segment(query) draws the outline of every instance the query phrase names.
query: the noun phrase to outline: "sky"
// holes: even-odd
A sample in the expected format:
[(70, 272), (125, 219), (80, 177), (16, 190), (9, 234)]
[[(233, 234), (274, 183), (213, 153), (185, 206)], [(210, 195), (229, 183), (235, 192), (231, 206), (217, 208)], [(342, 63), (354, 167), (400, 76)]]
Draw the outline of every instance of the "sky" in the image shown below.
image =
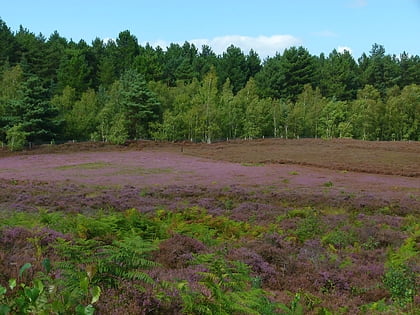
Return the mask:
[(158, 45), (165, 49), (170, 43), (182, 44), (186, 41), (193, 43), (200, 49), (203, 44), (209, 45), (217, 54), (221, 54), (232, 44), (240, 48), (247, 54), (252, 47), (263, 59), (292, 46), (302, 46), (308, 49), (311, 54), (330, 53), (334, 48), (339, 51), (348, 50), (357, 59), (363, 52), (369, 54), (373, 44), (377, 43), (384, 46), (387, 54), (399, 54), (405, 51), (411, 55), (420, 55), (420, 0), (227, 0), (200, 1), (196, 0), (114, 0), (0, 0), (0, 17), (13, 31), (17, 31), (21, 25), (37, 35), (41, 33), (47, 38), (55, 31), (65, 38), (78, 42), (81, 38), (90, 44), (97, 37), (106, 40), (117, 38), (121, 31), (129, 30), (142, 45), (149, 43), (154, 46)]

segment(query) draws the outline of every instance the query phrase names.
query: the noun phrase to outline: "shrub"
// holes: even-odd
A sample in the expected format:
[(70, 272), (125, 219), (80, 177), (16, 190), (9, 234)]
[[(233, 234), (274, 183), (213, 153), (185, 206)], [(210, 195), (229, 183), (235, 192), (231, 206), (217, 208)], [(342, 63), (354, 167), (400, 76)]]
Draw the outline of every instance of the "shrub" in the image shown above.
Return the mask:
[(204, 244), (198, 240), (185, 235), (177, 234), (168, 239), (161, 242), (159, 246), (159, 250), (156, 256), (156, 260), (160, 263), (167, 267), (172, 268), (180, 268), (185, 267), (189, 264), (191, 259), (193, 258), (193, 254), (197, 254), (203, 252), (206, 248)]
[(416, 229), (405, 241), (403, 245), (395, 251), (391, 252), (386, 265), (387, 269), (383, 278), (383, 282), (385, 286), (391, 294), (391, 299), (403, 307), (413, 302), (418, 289), (418, 284), (416, 281), (418, 274), (409, 267), (410, 262), (418, 263), (419, 252), (417, 242), (417, 240), (420, 236), (420, 229)]
[(310, 214), (305, 218), (300, 221), (298, 225), (296, 230), (296, 234), (298, 238), (302, 243), (306, 240), (314, 238), (322, 232), (321, 226), (321, 222), (316, 214)]
[(350, 231), (345, 231), (338, 229), (336, 229), (328, 233), (323, 237), (322, 238), (322, 242), (323, 244), (332, 245), (335, 247), (340, 248), (344, 248), (348, 246), (353, 244), (356, 240), (355, 234)]
[(390, 266), (386, 272), (383, 279), (384, 284), (389, 291), (393, 300), (403, 307), (413, 302), (416, 294), (416, 275), (408, 266), (404, 265), (397, 265), (395, 266)]
[(8, 287), (4, 287), (0, 285), (0, 314), (4, 315), (11, 314), (93, 314), (95, 308), (91, 305), (98, 301), (101, 294), (101, 289), (97, 286), (92, 286), (88, 277), (81, 278), (77, 288), (71, 291), (65, 290), (59, 285), (58, 281), (49, 275), (51, 268), (51, 263), (46, 259), (43, 263), (45, 273), (40, 273), (37, 278), (34, 278), (30, 284), (22, 283), (22, 276), (27, 270), (32, 268), (31, 263), (26, 263), (20, 268), (18, 278), (13, 280), (13, 278), (8, 281)]
[(21, 124), (14, 126), (7, 130), (6, 137), (8, 146), (11, 151), (18, 151), (23, 149), (27, 141), (26, 139), (29, 133), (25, 132), (23, 129)]

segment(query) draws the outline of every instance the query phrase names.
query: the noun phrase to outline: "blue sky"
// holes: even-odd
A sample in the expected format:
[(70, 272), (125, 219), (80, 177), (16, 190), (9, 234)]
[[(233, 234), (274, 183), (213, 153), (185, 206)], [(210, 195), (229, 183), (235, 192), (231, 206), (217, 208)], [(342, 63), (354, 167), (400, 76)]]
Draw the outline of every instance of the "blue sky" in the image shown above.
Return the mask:
[(14, 32), (22, 25), (37, 34), (41, 33), (47, 37), (56, 30), (64, 37), (78, 41), (82, 39), (89, 43), (96, 37), (104, 39), (116, 38), (121, 31), (128, 30), (137, 37), (141, 44), (148, 43), (165, 47), (172, 42), (181, 44), (186, 41), (194, 43), (199, 47), (203, 44), (209, 44), (216, 53), (221, 53), (231, 44), (241, 47), (246, 54), (253, 47), (263, 58), (291, 46), (304, 46), (313, 54), (328, 53), (335, 49), (349, 49), (356, 59), (364, 52), (368, 53), (374, 43), (382, 44), (389, 54), (399, 54), (405, 51), (413, 55), (420, 55), (420, 0), (252, 0), (173, 1), (155, 0), (75, 0), (71, 1), (43, 0), (19, 0), (13, 1), (1, 0), (0, 17)]

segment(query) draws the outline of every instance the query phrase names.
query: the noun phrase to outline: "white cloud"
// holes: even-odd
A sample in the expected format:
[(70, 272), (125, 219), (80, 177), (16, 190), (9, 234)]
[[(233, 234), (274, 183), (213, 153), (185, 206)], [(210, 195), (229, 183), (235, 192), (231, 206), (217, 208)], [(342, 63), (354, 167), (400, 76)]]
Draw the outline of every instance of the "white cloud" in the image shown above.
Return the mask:
[[(160, 47), (163, 49), (166, 49), (170, 44), (167, 42), (163, 40), (157, 40), (151, 43), (149, 43), (152, 47), (156, 47), (155, 48), (159, 46)], [(148, 43), (145, 42), (143, 43), (140, 44), (144, 46)]]
[(278, 52), (282, 53), (284, 49), (301, 44), (301, 41), (297, 38), (291, 35), (283, 35), (261, 36), (254, 37), (237, 35), (229, 35), (225, 36), (217, 37), (210, 39), (194, 39), (190, 41), (199, 48), (203, 45), (207, 45), (211, 47), (216, 54), (222, 54), (231, 45), (241, 48), (246, 54), (252, 49), (258, 53), (261, 58), (264, 58), (268, 56), (273, 56)]
[(350, 47), (346, 46), (338, 46), (337, 48), (337, 52), (341, 53), (345, 53), (343, 52), (348, 51), (351, 55), (352, 53), (352, 49)]
[(116, 42), (114, 38), (107, 37), (107, 38), (102, 39), (103, 43), (106, 44), (114, 42), (114, 43)]
[[(198, 39), (186, 40), (193, 44), (200, 50), (203, 45), (208, 45), (217, 54), (221, 54), (226, 51), (227, 48), (232, 45), (240, 48), (246, 55), (252, 49), (257, 52), (262, 60), (268, 56), (274, 56), (277, 52), (282, 53), (285, 49), (293, 46), (297, 46), (302, 44), (301, 40), (291, 35), (283, 35), (261, 36), (256, 37), (236, 35), (229, 35), (225, 36), (216, 37), (209, 39), (204, 38)], [(164, 49), (169, 46), (169, 43), (165, 41), (160, 40), (149, 44), (155, 47), (159, 46)], [(178, 44), (182, 45), (184, 42)]]

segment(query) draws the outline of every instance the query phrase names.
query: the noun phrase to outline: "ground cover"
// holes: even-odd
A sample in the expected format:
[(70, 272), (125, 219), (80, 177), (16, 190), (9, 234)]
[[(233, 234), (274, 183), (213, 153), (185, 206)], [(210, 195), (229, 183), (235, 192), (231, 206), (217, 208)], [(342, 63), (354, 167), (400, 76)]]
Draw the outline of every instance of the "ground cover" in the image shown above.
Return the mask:
[[(178, 144), (134, 143), (126, 147), (105, 147), (77, 152), (72, 148), (64, 151), (4, 156), (0, 159), (0, 303), (0, 310), (16, 309), (88, 313), (94, 309), (100, 314), (338, 314), (416, 314), (420, 308), (419, 284), (420, 260), (420, 200), (419, 163), (409, 158), (418, 148), (404, 143), (390, 144), (389, 148), (376, 143), (367, 165), (380, 165), (380, 152), (390, 151), (408, 157), (382, 171), (369, 172), (368, 166), (361, 172), (350, 171), (353, 158), (339, 160), (349, 169), (343, 170), (335, 166), (270, 163), (257, 156), (276, 150), (277, 144), (256, 141), (252, 151), (250, 145), (219, 143), (211, 146)], [(352, 143), (368, 153), (365, 143)], [(391, 175), (403, 168), (405, 176)], [(10, 279), (17, 279), (18, 286), (11, 285)], [(321, 146), (315, 139), (312, 146)], [(348, 150), (346, 141), (342, 151)], [(242, 155), (235, 156), (229, 149)]]

